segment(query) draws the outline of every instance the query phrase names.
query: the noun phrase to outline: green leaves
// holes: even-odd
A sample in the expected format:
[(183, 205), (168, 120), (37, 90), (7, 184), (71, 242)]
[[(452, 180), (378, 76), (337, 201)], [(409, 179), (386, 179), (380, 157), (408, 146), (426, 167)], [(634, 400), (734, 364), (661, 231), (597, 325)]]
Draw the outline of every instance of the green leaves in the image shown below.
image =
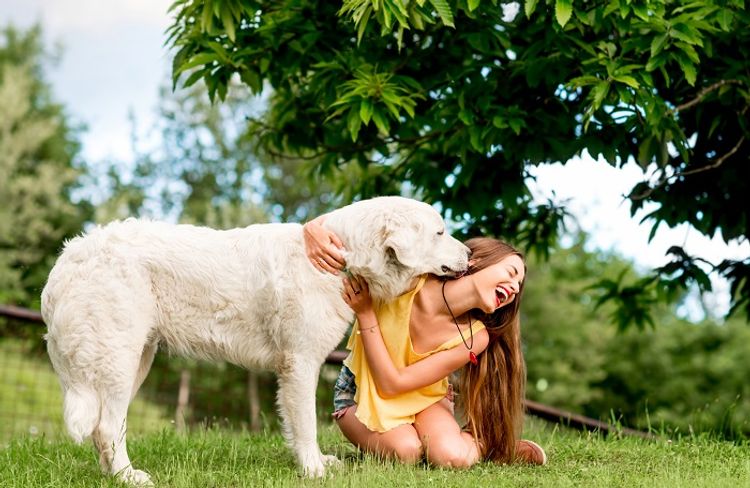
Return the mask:
[[(349, 17), (354, 23), (357, 33), (358, 43), (364, 37), (369, 21), (373, 16), (380, 25), (380, 36), (390, 35), (396, 27), (399, 49), (403, 44), (403, 33), (412, 28), (419, 30), (425, 29), (425, 25), (434, 23), (433, 17), (439, 18), (443, 25), (449, 27), (455, 27), (453, 11), (448, 0), (420, 0), (405, 2), (401, 0), (343, 0), (342, 8), (338, 12), (340, 16)], [(468, 0), (467, 8), (470, 13), (479, 7), (480, 0)], [(430, 5), (432, 9), (427, 8), (426, 4)]]
[(526, 115), (519, 106), (509, 106), (509, 107), (497, 110), (492, 118), (492, 125), (499, 129), (505, 129), (510, 128), (515, 135), (520, 135), (523, 129), (527, 127), (525, 119)]
[(650, 311), (658, 301), (658, 291), (654, 284), (654, 280), (649, 278), (639, 279), (630, 284), (626, 281), (629, 270), (625, 268), (616, 279), (603, 279), (588, 287), (587, 290), (591, 290), (599, 295), (595, 303), (595, 311), (605, 304), (614, 304), (614, 309), (611, 313), (610, 317), (617, 326), (618, 331), (623, 331), (634, 325), (641, 330), (647, 327), (656, 328)]
[(538, 0), (525, 0), (524, 5), (524, 11), (528, 19), (529, 18), (530, 18), (534, 11), (535, 11)]
[[(453, 18), (453, 14), (451, 8), (446, 0), (429, 0), (429, 2), (434, 8), (444, 25), (451, 27), (455, 27)], [(473, 11), (479, 3), (479, 0), (475, 0), (474, 7), (473, 9), (470, 2), (469, 10)]]
[(357, 139), (360, 128), (361, 128), (362, 120), (359, 113), (356, 109), (356, 107), (351, 107), (348, 114), (347, 121), (347, 127), (351, 135), (352, 141), (356, 141)]
[(676, 39), (681, 40), (690, 44), (703, 47), (702, 35), (698, 29), (690, 25), (679, 22), (672, 25), (668, 32), (669, 36)]
[(667, 254), (672, 256), (672, 261), (656, 270), (661, 275), (670, 280), (663, 283), (674, 284), (672, 287), (686, 288), (688, 285), (695, 284), (701, 292), (710, 292), (712, 289), (712, 285), (708, 276), (701, 266), (706, 266), (707, 262), (701, 259), (688, 255), (682, 247), (677, 246), (673, 246), (668, 249)]
[(336, 101), (330, 105), (329, 109), (334, 109), (328, 116), (326, 120), (333, 119), (348, 110), (347, 127), (353, 142), (357, 140), (362, 124), (368, 126), (371, 120), (382, 134), (387, 135), (390, 130), (389, 118), (398, 123), (401, 123), (402, 111), (413, 118), (415, 114), (414, 109), (418, 100), (424, 98), (420, 85), (413, 79), (402, 76), (395, 76), (389, 73), (379, 73), (371, 66), (365, 65), (356, 73), (354, 78), (343, 83)]
[(750, 317), (750, 258), (743, 261), (731, 260), (723, 260), (717, 267), (719, 273), (731, 283), (731, 295), (734, 299), (730, 311), (730, 315), (737, 314), (744, 312), (746, 317)]
[(360, 107), (359, 116), (362, 122), (366, 124), (369, 124), (371, 118), (373, 113), (373, 104), (371, 99), (367, 98), (361, 100)]
[(692, 86), (694, 86), (696, 82), (697, 76), (697, 71), (696, 67), (690, 59), (682, 52), (677, 52), (674, 56), (678, 64), (682, 70), (685, 76), (686, 81)]
[(654, 37), (651, 43), (650, 48), (650, 55), (652, 58), (658, 55), (665, 47), (669, 38), (668, 34), (664, 33), (665, 34), (659, 34)]
[(726, 31), (730, 31), (732, 27), (732, 23), (734, 19), (734, 14), (731, 10), (727, 8), (723, 8), (720, 12), (718, 18), (721, 30)]
[(182, 73), (195, 67), (206, 65), (210, 65), (216, 62), (222, 61), (221, 57), (217, 54), (213, 52), (202, 52), (204, 53), (199, 53), (191, 57), (185, 62), (180, 65), (176, 71), (174, 75), (178, 75)]
[(561, 27), (565, 27), (565, 26), (570, 19), (572, 14), (572, 0), (556, 0), (555, 5), (555, 16), (558, 23)]
[[(554, 3), (555, 20), (559, 26), (564, 28), (573, 15), (573, 0), (548, 0), (548, 3)], [(537, 8), (538, 0), (525, 0), (524, 5), (524, 11), (527, 18), (530, 18)]]

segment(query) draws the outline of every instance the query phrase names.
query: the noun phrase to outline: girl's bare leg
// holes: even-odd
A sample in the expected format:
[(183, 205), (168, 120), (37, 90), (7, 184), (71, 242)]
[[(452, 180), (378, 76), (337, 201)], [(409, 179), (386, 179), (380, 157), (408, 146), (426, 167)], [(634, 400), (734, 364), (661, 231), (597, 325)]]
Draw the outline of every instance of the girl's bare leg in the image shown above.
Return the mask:
[(422, 444), (413, 425), (409, 424), (402, 425), (383, 433), (371, 431), (355, 416), (356, 405), (347, 410), (337, 421), (339, 427), (347, 439), (363, 451), (390, 458), (395, 458), (406, 463), (414, 463), (420, 460), (422, 456)]
[(451, 401), (443, 399), (417, 414), (414, 426), (424, 447), (427, 458), (431, 463), (440, 466), (460, 468), (468, 467), (480, 460), (480, 453), (474, 438), (468, 432), (462, 432), (454, 416)]

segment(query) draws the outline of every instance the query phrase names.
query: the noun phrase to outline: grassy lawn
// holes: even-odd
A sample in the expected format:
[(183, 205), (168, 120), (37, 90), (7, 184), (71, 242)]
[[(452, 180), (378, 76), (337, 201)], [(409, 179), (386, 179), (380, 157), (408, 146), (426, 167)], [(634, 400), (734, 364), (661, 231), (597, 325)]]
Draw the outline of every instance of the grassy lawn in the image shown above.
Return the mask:
[[(244, 434), (218, 430), (197, 430), (182, 436), (167, 428), (157, 433), (133, 435), (130, 444), (131, 457), (135, 466), (150, 472), (157, 485), (165, 487), (216, 487), (379, 486), (532, 487), (750, 487), (750, 443), (734, 444), (705, 437), (653, 441), (631, 438), (604, 439), (597, 435), (570, 431), (530, 419), (525, 436), (538, 441), (546, 447), (550, 460), (548, 466), (538, 467), (482, 464), (465, 471), (432, 468), (426, 465), (404, 466), (357, 454), (332, 425), (323, 425), (320, 435), (323, 451), (335, 453), (345, 462), (322, 480), (304, 480), (298, 476), (292, 456), (278, 433)], [(78, 446), (63, 440), (50, 441), (39, 437), (18, 438), (0, 450), (0, 487), (101, 487), (122, 485), (100, 475), (91, 443)]]
[[(750, 486), (750, 441), (734, 443), (713, 439), (709, 436), (687, 437), (670, 442), (666, 440), (650, 441), (634, 438), (603, 438), (599, 435), (571, 431), (529, 417), (525, 436), (542, 444), (551, 458), (546, 467), (479, 465), (467, 471), (436, 469), (426, 465), (404, 466), (360, 455), (343, 438), (334, 425), (324, 424), (319, 433), (324, 452), (336, 454), (345, 462), (322, 480), (306, 480), (299, 477), (292, 455), (283, 442), (274, 419), (269, 419), (270, 428), (264, 434), (246, 434), (220, 429), (193, 429), (187, 436), (176, 433), (168, 422), (171, 412), (138, 398), (131, 408), (130, 454), (135, 466), (150, 473), (158, 486), (181, 488), (221, 487), (376, 486), (384, 488), (392, 486), (519, 487), (741, 487)], [(60, 389), (45, 355), (29, 355), (26, 342), (7, 340), (0, 344), (0, 488), (123, 486), (100, 473), (91, 442), (76, 446), (62, 434)]]

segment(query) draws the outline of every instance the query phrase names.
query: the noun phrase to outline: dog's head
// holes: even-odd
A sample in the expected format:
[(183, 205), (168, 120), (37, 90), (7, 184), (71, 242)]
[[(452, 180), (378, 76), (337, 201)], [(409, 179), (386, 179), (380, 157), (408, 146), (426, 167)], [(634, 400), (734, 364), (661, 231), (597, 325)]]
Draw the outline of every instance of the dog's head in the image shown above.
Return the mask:
[(346, 256), (347, 266), (350, 271), (367, 279), (373, 297), (383, 300), (390, 300), (408, 290), (413, 284), (414, 278), (427, 273), (443, 276), (454, 276), (465, 272), (468, 266), (469, 248), (448, 234), (443, 219), (435, 209), (426, 203), (403, 197), (379, 197), (355, 203), (333, 212), (325, 222), (343, 241), (347, 251)]

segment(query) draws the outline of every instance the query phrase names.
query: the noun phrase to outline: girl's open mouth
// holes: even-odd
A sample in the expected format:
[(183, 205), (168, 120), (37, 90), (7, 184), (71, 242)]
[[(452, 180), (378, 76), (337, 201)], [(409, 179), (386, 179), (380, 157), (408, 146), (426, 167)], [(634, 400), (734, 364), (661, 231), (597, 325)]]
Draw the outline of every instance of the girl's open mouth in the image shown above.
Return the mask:
[(497, 302), (496, 301), (497, 307), (506, 301), (507, 301), (510, 296), (508, 292), (504, 287), (500, 286), (495, 289), (496, 298)]

